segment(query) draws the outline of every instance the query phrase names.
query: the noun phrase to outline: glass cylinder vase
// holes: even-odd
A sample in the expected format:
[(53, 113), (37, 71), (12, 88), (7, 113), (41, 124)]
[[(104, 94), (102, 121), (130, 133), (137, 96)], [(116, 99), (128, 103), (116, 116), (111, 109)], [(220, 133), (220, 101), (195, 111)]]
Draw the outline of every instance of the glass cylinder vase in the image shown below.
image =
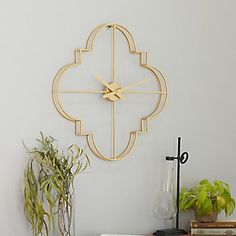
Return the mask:
[(55, 224), (54, 231), (52, 235), (57, 236), (75, 236), (75, 196), (74, 191), (72, 188), (72, 184), (70, 184), (65, 192), (65, 195), (58, 200), (55, 211)]

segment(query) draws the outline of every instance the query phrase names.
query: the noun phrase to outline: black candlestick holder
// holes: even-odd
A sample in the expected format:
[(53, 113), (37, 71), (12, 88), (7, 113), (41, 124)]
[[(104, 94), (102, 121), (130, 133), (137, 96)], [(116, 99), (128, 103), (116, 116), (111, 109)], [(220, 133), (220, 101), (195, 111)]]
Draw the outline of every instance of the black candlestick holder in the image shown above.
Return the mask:
[(190, 155), (186, 152), (181, 153), (181, 137), (178, 137), (178, 144), (177, 142), (178, 147), (177, 151), (177, 155), (176, 157), (172, 156), (167, 156), (166, 159), (168, 161), (173, 161), (177, 160), (177, 175), (176, 184), (177, 182), (176, 189), (176, 226), (175, 228), (158, 230), (152, 234), (154, 235), (163, 236), (180, 235), (187, 234), (187, 232), (185, 230), (181, 229), (179, 229), (179, 201), (180, 183), (180, 168), (181, 164), (185, 164), (187, 161), (189, 156)]

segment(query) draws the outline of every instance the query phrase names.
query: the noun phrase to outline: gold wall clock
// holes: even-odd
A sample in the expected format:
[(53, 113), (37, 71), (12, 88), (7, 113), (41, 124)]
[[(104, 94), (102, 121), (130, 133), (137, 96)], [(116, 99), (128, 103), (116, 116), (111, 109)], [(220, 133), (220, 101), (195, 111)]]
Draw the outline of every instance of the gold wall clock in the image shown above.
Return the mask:
[[(57, 73), (54, 79), (52, 87), (52, 96), (55, 107), (62, 116), (75, 124), (75, 134), (81, 136), (86, 136), (88, 145), (92, 152), (98, 157), (104, 160), (120, 160), (127, 156), (133, 148), (136, 142), (138, 135), (147, 132), (148, 124), (149, 120), (158, 116), (164, 107), (166, 103), (168, 93), (166, 80), (160, 71), (155, 67), (148, 63), (148, 52), (138, 50), (131, 34), (126, 28), (118, 24), (111, 23), (97, 26), (89, 35), (85, 48), (74, 49), (74, 58), (72, 62), (63, 66)], [(110, 107), (110, 124), (106, 123), (104, 127), (104, 131), (109, 126), (111, 131), (110, 154), (105, 154), (97, 143), (96, 138), (96, 133), (85, 128), (86, 121), (80, 116), (75, 116), (66, 108), (61, 96), (72, 96), (70, 95), (82, 96), (80, 95), (95, 96), (97, 100), (103, 102)], [(105, 32), (110, 34), (110, 62), (105, 68), (109, 68), (110, 76), (106, 76), (99, 74), (93, 74), (89, 75), (97, 85), (95, 87), (88, 81), (85, 89), (81, 87), (73, 87), (73, 89), (62, 89), (62, 80), (66, 80), (66, 74), (76, 67), (79, 71), (82, 67), (85, 55), (94, 54), (95, 43), (95, 39), (97, 40), (100, 34)], [(139, 121), (139, 128), (135, 130), (130, 129), (127, 139), (127, 143), (121, 150), (117, 150), (117, 141), (124, 138), (118, 135), (118, 126), (117, 128), (119, 105), (127, 101), (127, 96), (131, 96), (135, 103), (135, 95), (137, 98), (137, 102), (141, 100), (138, 97), (149, 97), (153, 101), (155, 105), (151, 111), (141, 117), (136, 117)], [(149, 72), (151, 78), (142, 78), (142, 73), (139, 79), (134, 78), (133, 83), (127, 83), (122, 76), (119, 76), (117, 62), (117, 53), (118, 55), (117, 42), (122, 38), (127, 44), (129, 55), (133, 55), (138, 62), (140, 68)], [(146, 89), (146, 85), (150, 83), (151, 79), (156, 84), (149, 89)], [(85, 82), (83, 76), (77, 76), (76, 80)], [(128, 109), (124, 112), (128, 115), (132, 113), (132, 109)], [(130, 70), (126, 68), (126, 73)], [(80, 102), (76, 105), (80, 107)], [(122, 36), (117, 38), (118, 34)], [(95, 114), (94, 119), (97, 119)], [(89, 69), (88, 74), (91, 73)], [(86, 88), (90, 85), (89, 89)]]

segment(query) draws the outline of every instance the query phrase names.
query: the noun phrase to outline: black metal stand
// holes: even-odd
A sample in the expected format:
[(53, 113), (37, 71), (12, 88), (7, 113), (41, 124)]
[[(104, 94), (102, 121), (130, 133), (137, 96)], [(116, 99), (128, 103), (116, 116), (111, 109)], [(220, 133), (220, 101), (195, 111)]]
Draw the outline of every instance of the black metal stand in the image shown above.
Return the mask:
[(166, 159), (166, 160), (171, 161), (177, 160), (177, 177), (176, 196), (176, 206), (177, 210), (176, 215), (176, 228), (171, 229), (167, 229), (157, 230), (153, 235), (163, 236), (180, 235), (187, 234), (187, 232), (182, 229), (179, 229), (179, 201), (180, 183), (180, 168), (181, 164), (185, 164), (187, 162), (189, 155), (187, 152), (183, 152), (181, 155), (181, 139), (182, 138), (178, 137), (178, 145), (177, 156), (175, 157), (171, 156), (167, 156)]

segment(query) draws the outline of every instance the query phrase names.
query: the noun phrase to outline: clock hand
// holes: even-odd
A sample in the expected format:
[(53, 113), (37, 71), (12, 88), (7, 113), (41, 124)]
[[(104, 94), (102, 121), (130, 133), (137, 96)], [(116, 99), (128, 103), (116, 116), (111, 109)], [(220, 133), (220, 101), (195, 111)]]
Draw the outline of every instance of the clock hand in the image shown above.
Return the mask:
[(104, 85), (104, 86), (113, 91), (113, 90), (110, 84), (104, 80), (102, 79), (100, 78), (102, 77), (96, 76), (95, 75), (96, 80), (97, 80)]
[(120, 89), (118, 89), (118, 91), (122, 91), (127, 90), (131, 88), (136, 87), (140, 85), (149, 81), (151, 80), (149, 79), (145, 79), (136, 83), (131, 84)]
[(100, 78), (102, 77), (96, 76), (95, 77), (96, 79), (106, 87), (110, 90), (112, 91), (110, 92), (114, 92), (113, 95), (115, 95), (119, 98), (123, 98), (123, 97), (120, 93), (116, 92), (116, 84), (114, 83), (110, 84), (104, 80), (102, 79)]
[(107, 98), (111, 96), (112, 96), (118, 92), (120, 92), (125, 91), (129, 89), (140, 85), (149, 81), (150, 81), (150, 79), (147, 79), (140, 81), (136, 83), (131, 84), (122, 88), (116, 90), (109, 93), (105, 93), (107, 94), (103, 95), (103, 98)]

